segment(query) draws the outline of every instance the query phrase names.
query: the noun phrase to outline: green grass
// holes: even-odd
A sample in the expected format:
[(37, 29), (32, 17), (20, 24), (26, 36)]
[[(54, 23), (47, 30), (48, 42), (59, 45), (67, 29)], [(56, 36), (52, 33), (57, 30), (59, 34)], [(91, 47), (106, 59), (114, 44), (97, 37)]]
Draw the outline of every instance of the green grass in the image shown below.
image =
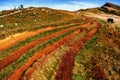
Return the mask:
[(53, 79), (56, 72), (58, 66), (60, 62), (62, 57), (69, 49), (69, 48), (68, 44), (73, 44), (77, 41), (81, 39), (83, 37), (84, 37), (85, 32), (82, 32), (76, 36), (73, 37), (70, 41), (70, 43), (66, 44), (68, 45), (63, 45), (63, 46), (57, 49), (50, 54), (48, 58), (48, 55), (46, 55), (47, 59), (48, 60), (44, 62), (41, 66), (45, 66), (43, 67), (39, 67), (38, 70), (36, 70), (33, 76), (33, 78), (30, 79), (33, 79), (34, 78), (34, 75), (39, 75), (35, 78), (37, 79), (37, 77), (40, 77), (40, 80), (44, 79), (43, 78), (43, 75), (45, 79), (46, 78), (48, 80), (52, 80)]
[[(49, 77), (46, 79), (51, 80), (52, 80), (53, 77), (54, 79), (55, 73), (56, 71), (58, 66), (60, 63), (61, 59), (65, 53), (70, 49), (63, 48), (66, 49), (65, 51), (61, 48), (60, 54), (62, 54), (62, 56), (58, 59), (57, 64), (54, 64), (55, 68), (51, 73)], [(85, 36), (86, 32), (82, 32), (78, 35), (73, 37), (70, 42), (69, 44), (72, 44), (77, 43), (75, 42), (81, 39)], [(66, 47), (69, 47), (68, 44), (64, 47), (68, 46)], [(55, 59), (58, 57), (59, 57), (58, 55)], [(78, 80), (79, 80), (79, 79), (78, 78)], [(64, 53), (64, 54), (63, 54), (63, 53)]]
[[(120, 73), (119, 74), (118, 66), (120, 65), (116, 65), (119, 63), (119, 58), (117, 52), (114, 47), (116, 46), (116, 50), (119, 47), (117, 43), (110, 42), (110, 40), (114, 41), (119, 42), (118, 40), (119, 34), (117, 30), (113, 29), (110, 29), (108, 25), (106, 24), (104, 24), (104, 25), (100, 30), (91, 40), (87, 42), (85, 46), (82, 48), (78, 54), (75, 59), (75, 66), (73, 70), (73, 79), (76, 80), (82, 80), (83, 77), (85, 80), (94, 79), (92, 80), (104, 79), (102, 78), (107, 79), (111, 79), (110, 76), (112, 76), (112, 79), (118, 80), (120, 77), (118, 77)], [(101, 71), (98, 74), (97, 70)], [(114, 33), (112, 33), (113, 31), (114, 30)], [(112, 35), (109, 34), (111, 33)], [(114, 35), (115, 34), (117, 35)]]
[(78, 25), (79, 24), (74, 24), (76, 25), (67, 26), (60, 28), (52, 30), (47, 31), (39, 34), (40, 35), (36, 35), (32, 37), (28, 38), (25, 40), (18, 43), (13, 46), (2, 52), (0, 52), (0, 60), (1, 60), (7, 56), (9, 54), (14, 51), (27, 44), (34, 41), (39, 39), (45, 36), (47, 36), (55, 33), (56, 32), (64, 30)]
[[(70, 21), (76, 21), (78, 19), (80, 22), (82, 19), (83, 18), (79, 19), (72, 15), (70, 15), (61, 11), (59, 11), (47, 8), (43, 8), (47, 11), (42, 11), (41, 12), (42, 8), (35, 8), (34, 10), (28, 11), (27, 9), (23, 9), (21, 13), (14, 14), (14, 15), (3, 18), (0, 18), (0, 25), (4, 25), (4, 27), (2, 28), (0, 28), (0, 32), (5, 35), (1, 37), (0, 38), (1, 39), (2, 39), (9, 35), (25, 31), (32, 30), (40, 29), (41, 28), (50, 26), (54, 25), (54, 26), (58, 25), (69, 24), (72, 22)], [(19, 23), (18, 24), (16, 27), (15, 23)], [(48, 13), (45, 12), (48, 11), (52, 11)], [(9, 14), (9, 11), (8, 12)], [(37, 14), (34, 14), (35, 13)], [(37, 21), (34, 21), (35, 20)]]
[[(91, 52), (95, 52), (94, 51), (98, 52), (99, 51), (97, 46), (96, 48), (96, 43), (97, 37), (96, 36), (94, 37), (87, 43), (86, 44), (81, 50), (78, 54), (75, 59), (75, 66), (73, 70), (73, 79), (76, 80), (87, 80), (85, 79), (89, 80), (93, 80), (92, 79), (91, 77), (87, 78), (89, 77), (85, 74), (87, 74), (87, 70), (85, 70), (86, 68), (90, 63), (89, 62), (91, 59)], [(95, 53), (94, 54), (95, 56)]]
[(95, 18), (98, 22), (102, 24), (106, 24), (106, 21), (103, 20), (98, 18)]
[(73, 32), (77, 30), (78, 29), (74, 29), (74, 30), (68, 32), (59, 36), (45, 42), (44, 42), (41, 44), (32, 49), (28, 52), (22, 56), (21, 57), (21, 58), (16, 61), (5, 68), (0, 72), (0, 79), (6, 78), (12, 74), (14, 70), (18, 68), (24, 64), (24, 63), (28, 61), (29, 57), (33, 56), (35, 52), (40, 51), (38, 50), (43, 50), (46, 46), (50, 45), (62, 38), (63, 38), (68, 35), (73, 33)]
[[(58, 27), (56, 26), (68, 25), (72, 23), (75, 23), (77, 21), (78, 22), (82, 22), (82, 19), (78, 19), (77, 18), (69, 20), (68, 20), (55, 23), (47, 24), (41, 25), (37, 25), (27, 28), (29, 27), (15, 27), (15, 30), (14, 28), (13, 30), (14, 27), (8, 26), (10, 27), (6, 27), (0, 28), (1, 34), (0, 35), (0, 39), (3, 39), (9, 35), (15, 34), (16, 33), (20, 33), (26, 31), (34, 31), (39, 29), (46, 28), (49, 26)], [(11, 29), (8, 28), (13, 28)], [(31, 23), (32, 23), (32, 22), (31, 21)], [(5, 26), (5, 25), (4, 24), (4, 26)]]
[(49, 76), (47, 78), (48, 80), (52, 80), (52, 76), (54, 73), (54, 72), (56, 69), (58, 65), (60, 60), (59, 57), (60, 56), (56, 56), (59, 58), (56, 58), (56, 62), (53, 63), (54, 67), (53, 65), (53, 70), (51, 70)]
[[(75, 80), (87, 80), (85, 79), (89, 80), (93, 80), (90, 76), (89, 78), (87, 74), (89, 74), (86, 69), (88, 68), (86, 68), (90, 63), (89, 62), (91, 59), (92, 54), (90, 53), (94, 52), (98, 52), (99, 51), (99, 47), (96, 47), (97, 41), (99, 38), (99, 31), (91, 40), (87, 42), (85, 46), (82, 48), (78, 54), (75, 59), (75, 65), (73, 70), (73, 74), (72, 78)], [(86, 32), (86, 36), (93, 28), (97, 27), (95, 26), (91, 28)], [(103, 22), (101, 20), (98, 21)], [(88, 67), (90, 68), (93, 66)], [(95, 56), (95, 53), (94, 54)]]

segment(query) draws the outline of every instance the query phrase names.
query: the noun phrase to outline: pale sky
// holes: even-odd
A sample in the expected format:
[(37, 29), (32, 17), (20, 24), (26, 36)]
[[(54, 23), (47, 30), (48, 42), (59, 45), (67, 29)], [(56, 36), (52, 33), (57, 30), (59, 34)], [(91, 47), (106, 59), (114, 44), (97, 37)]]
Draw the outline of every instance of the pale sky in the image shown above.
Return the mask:
[(83, 9), (89, 8), (100, 7), (106, 3), (107, 2), (111, 2), (115, 4), (120, 5), (120, 0), (0, 0), (0, 10), (9, 9), (13, 9), (15, 5), (17, 7), (22, 4), (23, 5), (26, 7), (32, 6), (33, 7), (47, 7), (55, 9), (60, 9), (74, 11), (74, 10)]

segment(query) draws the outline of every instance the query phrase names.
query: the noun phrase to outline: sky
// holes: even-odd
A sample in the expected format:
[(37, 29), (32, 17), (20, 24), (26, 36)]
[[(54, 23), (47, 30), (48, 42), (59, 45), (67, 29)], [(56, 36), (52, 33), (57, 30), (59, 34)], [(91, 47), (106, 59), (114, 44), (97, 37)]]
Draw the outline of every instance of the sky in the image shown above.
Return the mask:
[(1, 10), (10, 9), (14, 9), (12, 8), (17, 7), (22, 4), (23, 5), (25, 6), (23, 7), (31, 7), (29, 6), (36, 7), (47, 7), (55, 9), (60, 9), (74, 11), (79, 9), (83, 9), (90, 8), (99, 7), (103, 5), (107, 2), (111, 2), (115, 4), (120, 5), (120, 0), (0, 0), (0, 12)]

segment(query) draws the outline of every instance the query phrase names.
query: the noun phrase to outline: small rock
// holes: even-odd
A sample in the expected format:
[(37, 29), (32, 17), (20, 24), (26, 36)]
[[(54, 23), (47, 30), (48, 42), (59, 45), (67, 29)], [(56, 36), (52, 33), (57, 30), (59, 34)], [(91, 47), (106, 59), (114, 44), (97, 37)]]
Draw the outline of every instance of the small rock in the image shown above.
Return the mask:
[(37, 12), (32, 13), (35, 15), (36, 13)]
[(99, 45), (100, 44), (96, 44), (97, 48)]
[(19, 23), (15, 23), (16, 27), (18, 24)]
[(43, 11), (45, 11), (45, 9), (40, 10)]
[(4, 27), (4, 25), (0, 25), (0, 27)]

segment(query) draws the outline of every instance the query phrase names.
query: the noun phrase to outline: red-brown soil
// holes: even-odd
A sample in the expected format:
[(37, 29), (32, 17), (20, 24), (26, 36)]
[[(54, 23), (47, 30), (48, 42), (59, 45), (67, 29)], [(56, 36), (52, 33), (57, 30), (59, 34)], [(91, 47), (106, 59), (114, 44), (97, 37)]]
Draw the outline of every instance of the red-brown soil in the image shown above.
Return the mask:
[(67, 36), (59, 40), (53, 44), (48, 46), (43, 50), (36, 53), (35, 54), (35, 55), (30, 58), (28, 62), (19, 68), (20, 69), (15, 70), (14, 74), (8, 79), (11, 80), (17, 80), (21, 77), (24, 72), (24, 70), (25, 72), (27, 68), (28, 69), (34, 62), (35, 61), (41, 57), (42, 56), (46, 54), (52, 53), (51, 52), (59, 47), (64, 44), (69, 42), (71, 38), (77, 34), (79, 34), (80, 30), (79, 30), (75, 32), (74, 33)]
[[(82, 27), (80, 26), (75, 26), (77, 27), (73, 27), (66, 30), (63, 30), (61, 31), (48, 36), (46, 36), (40, 39), (35, 41), (28, 44), (27, 44), (21, 48), (15, 51), (9, 55), (4, 59), (0, 61), (0, 64), (3, 64), (1, 65), (0, 66), (0, 70), (12, 63), (20, 58), (21, 56), (22, 55), (29, 51), (29, 50), (33, 48), (39, 44), (52, 38), (67, 32), (74, 29)], [(83, 26), (85, 26), (84, 24)], [(87, 23), (87, 25), (88, 25), (88, 24)]]
[[(36, 62), (37, 64), (31, 67), (27, 73), (23, 75), (25, 76), (24, 77), (23, 80), (24, 78), (28, 80), (28, 78), (29, 80), (32, 74), (33, 72), (34, 74), (34, 72), (43, 61), (44, 63), (44, 59), (45, 61), (47, 57), (43, 57), (45, 58), (41, 61)], [(91, 23), (88, 25), (83, 25), (83, 27), (88, 27), (88, 26), (90, 27), (88, 28), (93, 27), (93, 22), (91, 25)], [(85, 30), (87, 29), (85, 28), (84, 28)], [(69, 44), (69, 46), (70, 46), (70, 45)]]
[[(41, 50), (41, 54), (39, 54), (39, 52), (34, 54), (36, 55), (34, 56), (29, 59), (30, 60), (27, 64), (26, 62), (26, 67), (24, 66), (23, 66), (17, 70), (16, 69), (15, 74), (12, 74), (14, 75), (9, 78), (10, 79), (16, 79), (16, 77), (19, 79), (23, 73), (25, 71), (26, 71), (27, 68), (29, 68), (29, 66), (31, 66), (34, 62), (34, 61), (38, 59), (42, 56), (46, 54), (51, 52), (59, 47), (64, 44), (69, 42), (71, 37), (74, 36), (76, 35), (74, 34), (78, 34), (79, 31), (75, 32), (75, 33), (70, 35), (65, 38), (63, 38), (63, 39), (56, 42), (51, 46), (49, 46), (42, 51)], [(85, 24), (81, 26), (82, 27), (86, 27), (91, 25), (91, 23), (87, 23), (89, 24)], [(31, 74), (34, 70), (36, 68), (33, 68), (29, 73)], [(20, 70), (21, 72), (22, 73), (18, 74), (19, 73)], [(20, 75), (18, 76), (16, 75)], [(69, 39), (68, 40), (68, 38), (69, 38)], [(57, 47), (57, 45), (58, 45), (58, 46)], [(52, 47), (53, 47), (53, 48), (52, 49)], [(37, 55), (38, 55), (38, 56), (37, 57)], [(36, 58), (36, 59), (35, 60), (35, 58)], [(31, 61), (31, 62), (30, 63), (30, 61)], [(18, 73), (17, 74), (17, 72), (18, 72)], [(79, 28), (80, 28), (80, 27), (79, 27)]]
[[(53, 30), (61, 27), (73, 25), (76, 23), (71, 23), (63, 26), (51, 27), (49, 27), (45, 28), (37, 30), (38, 31), (28, 31), (21, 33), (20, 32), (18, 36), (18, 34), (12, 35), (8, 37), (6, 37), (6, 39), (1, 40), (0, 43), (0, 51), (6, 50), (8, 48), (26, 39), (32, 36), (42, 33), (46, 31)], [(79, 23), (78, 22), (78, 24), (79, 24)], [(8, 42), (9, 42), (9, 43), (8, 44)]]
[(8, 48), (16, 44), (17, 43), (26, 39), (29, 37), (36, 35), (49, 30), (53, 30), (55, 28), (51, 27), (46, 28), (42, 29), (41, 29), (37, 31), (33, 31), (25, 32), (25, 33), (14, 38), (8, 39), (4, 41), (0, 42), (0, 51), (6, 50)]
[[(8, 79), (10, 80), (14, 80), (12, 79), (17, 80), (22, 76), (22, 75), (24, 72), (25, 71), (31, 66), (34, 62), (35, 61), (41, 57), (42, 56), (48, 53), (52, 53), (51, 52), (59, 47), (64, 44), (69, 42), (71, 37), (74, 36), (76, 36), (74, 35), (79, 33), (77, 32), (75, 33), (70, 35), (56, 42), (51, 46), (49, 46), (43, 50), (37, 53), (35, 53), (35, 55), (29, 59), (29, 61), (23, 66), (16, 70), (15, 71), (13, 75)], [(91, 25), (91, 23), (89, 24), (84, 24), (83, 27), (85, 27)], [(41, 53), (41, 54), (40, 55), (40, 53)]]
[(43, 59), (39, 61), (36, 62), (38, 63), (33, 66), (32, 64), (33, 67), (30, 67), (29, 71), (25, 74), (24, 73), (24, 78), (20, 79), (21, 80), (29, 80), (34, 72), (34, 71), (38, 69), (38, 65), (39, 66), (44, 62), (47, 60), (48, 56), (44, 56), (46, 57), (43, 57)]
[[(29, 71), (28, 69), (26, 73), (25, 71), (25, 74), (24, 74), (22, 79), (20, 80), (29, 80), (34, 72), (37, 70), (35, 69), (38, 69), (41, 64), (47, 60), (48, 56), (46, 55), (41, 59), (43, 60), (37, 61), (36, 60), (35, 65), (32, 65), (29, 69)], [(65, 43), (67, 44), (71, 43), (69, 42), (70, 43)], [(82, 30), (81, 34), (83, 32)], [(65, 44), (64, 43), (64, 45), (65, 45)], [(69, 46), (68, 45), (68, 47), (69, 47)], [(51, 54), (51, 53), (50, 52), (50, 54)]]
[[(85, 27), (86, 30), (90, 28), (88, 27), (92, 25), (95, 25), (91, 22), (95, 20), (88, 18), (85, 17), (85, 21), (90, 22), (86, 24), (84, 24), (81, 26), (77, 26), (70, 28), (69, 29), (60, 31), (48, 36), (46, 36), (38, 40), (32, 42), (28, 44), (21, 47), (20, 49), (13, 52), (4, 59), (0, 61), (0, 64), (3, 64), (1, 65), (0, 66), (0, 70), (1, 70), (12, 63), (20, 58), (20, 57), (31, 49), (38, 45), (38, 44), (42, 44), (41, 43), (58, 36), (59, 35), (63, 34), (74, 29), (81, 28), (81, 27)], [(59, 67), (57, 73), (58, 71), (57, 75), (56, 73), (55, 79), (61, 80), (58, 75), (65, 75), (67, 76), (71, 75), (72, 71), (72, 67), (74, 66), (74, 59), (77, 53), (84, 44), (98, 31), (101, 26), (96, 20), (95, 23), (97, 23), (98, 26), (89, 32), (87, 36), (76, 43), (77, 44), (71, 45), (73, 46), (68, 53), (66, 53), (62, 59), (61, 64), (65, 65), (61, 68), (66, 70), (66, 73), (62, 73), (61, 70), (62, 72), (60, 65)], [(27, 62), (23, 65), (21, 65), (21, 67), (15, 70), (13, 74), (9, 79), (10, 80), (16, 80), (20, 79), (20, 78), (25, 71), (38, 59), (42, 56), (48, 54), (49, 54), (54, 50), (61, 46), (62, 45), (63, 45), (70, 42), (70, 39), (77, 34), (81, 33), (80, 32), (80, 30), (78, 30), (72, 34), (69, 35), (59, 40), (51, 45), (48, 45), (45, 49), (35, 53), (34, 56), (30, 57), (28, 61), (29, 62)], [(36, 31), (25, 34), (26, 35), (19, 38), (20, 39), (15, 39), (15, 43), (13, 39), (8, 46), (7, 44), (5, 48), (4, 45), (2, 48), (0, 45), (0, 50), (4, 50), (21, 41), (26, 39), (27, 38), (31, 36), (33, 36), (46, 31), (55, 29), (57, 28), (51, 27), (48, 29), (47, 28), (45, 29)], [(69, 80), (69, 77), (65, 77), (65, 79), (64, 76), (63, 76), (63, 80)], [(35, 69), (31, 70), (30, 74), (34, 71), (34, 70)], [(67, 63), (67, 66), (64, 64)], [(59, 72), (60, 72), (60, 74), (58, 74)], [(69, 58), (67, 59), (64, 58)], [(60, 70), (59, 69), (60, 67)]]
[(72, 45), (72, 48), (62, 57), (61, 62), (59, 65), (57, 70), (56, 73), (54, 80), (72, 80), (72, 70), (74, 66), (74, 63), (75, 57), (79, 51), (85, 44), (85, 43), (91, 39), (93, 37), (91, 36), (95, 36), (94, 35), (101, 27), (101, 23), (100, 25), (97, 21), (96, 24), (97, 22), (97, 27), (93, 29), (89, 32), (87, 36), (86, 36), (82, 39), (76, 43)]

